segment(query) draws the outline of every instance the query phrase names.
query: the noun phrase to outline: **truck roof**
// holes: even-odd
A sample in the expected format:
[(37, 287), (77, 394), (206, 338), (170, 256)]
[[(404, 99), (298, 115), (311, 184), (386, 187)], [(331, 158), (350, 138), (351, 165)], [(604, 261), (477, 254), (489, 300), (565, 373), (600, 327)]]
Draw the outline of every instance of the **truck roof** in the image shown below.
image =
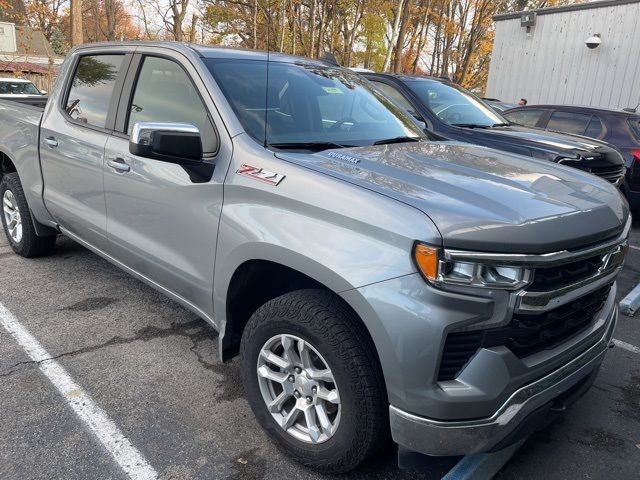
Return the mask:
[(0, 77), (0, 81), (4, 82), (23, 83), (31, 83), (31, 81), (27, 79), (16, 78), (8, 77)]
[(76, 47), (73, 51), (89, 48), (103, 47), (107, 49), (112, 49), (122, 46), (142, 46), (167, 48), (179, 51), (190, 51), (195, 52), (203, 58), (226, 58), (256, 60), (270, 60), (282, 62), (315, 64), (325, 66), (329, 64), (321, 60), (315, 60), (300, 56), (280, 53), (271, 51), (271, 52), (234, 47), (202, 45), (184, 42), (166, 41), (126, 41), (124, 42), (101, 42), (84, 44)]
[(569, 111), (585, 113), (594, 113), (611, 114), (623, 116), (637, 116), (637, 113), (628, 111), (599, 107), (595, 107), (583, 105), (573, 105), (551, 104), (529, 104), (522, 107), (517, 107), (515, 108), (538, 109), (555, 109), (565, 111)]

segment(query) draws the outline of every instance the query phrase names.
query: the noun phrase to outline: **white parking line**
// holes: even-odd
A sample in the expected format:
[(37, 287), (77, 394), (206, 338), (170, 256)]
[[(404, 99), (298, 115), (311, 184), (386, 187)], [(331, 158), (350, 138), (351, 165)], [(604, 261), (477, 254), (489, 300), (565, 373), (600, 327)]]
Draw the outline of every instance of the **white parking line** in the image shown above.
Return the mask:
[(633, 353), (640, 354), (640, 348), (626, 342), (620, 340), (614, 339), (613, 338), (613, 343), (617, 346)]
[(133, 480), (146, 480), (157, 479), (158, 475), (137, 449), (130, 442), (100, 407), (96, 405), (93, 401), (72, 378), (59, 363), (55, 361), (26, 328), (22, 326), (14, 316), (4, 305), (0, 302), (0, 324), (7, 330), (33, 361), (38, 363), (39, 368), (63, 397), (76, 414), (89, 428), (126, 474)]
[(632, 245), (629, 245), (629, 248), (636, 250), (640, 250), (640, 247)]

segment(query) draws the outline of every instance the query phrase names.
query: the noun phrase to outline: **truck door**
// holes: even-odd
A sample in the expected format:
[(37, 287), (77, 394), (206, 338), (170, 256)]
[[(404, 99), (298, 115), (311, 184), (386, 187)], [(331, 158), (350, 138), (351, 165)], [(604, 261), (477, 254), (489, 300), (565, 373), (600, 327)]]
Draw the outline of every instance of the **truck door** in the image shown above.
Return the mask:
[[(223, 183), (230, 157), (230, 138), (221, 143), (218, 135), (220, 120), (209, 113), (215, 110), (202, 82), (190, 64), (167, 57), (166, 50), (163, 57), (135, 55), (123, 90), (115, 132), (106, 144), (105, 189), (109, 253), (118, 260), (175, 295), (206, 312), (212, 311), (213, 274), (218, 225), (222, 209)], [(203, 162), (195, 168), (130, 154), (129, 139), (133, 126), (138, 122), (179, 123), (196, 126), (200, 132), (203, 148)]]
[(119, 94), (130, 55), (129, 54), (88, 54), (79, 56), (59, 97), (59, 101), (49, 106), (44, 116), (40, 139), (40, 150), (42, 170), (44, 180), (44, 201), (49, 211), (63, 229), (99, 249), (106, 248), (106, 213), (103, 186), (103, 164), (104, 148), (112, 128), (116, 104), (111, 100)]

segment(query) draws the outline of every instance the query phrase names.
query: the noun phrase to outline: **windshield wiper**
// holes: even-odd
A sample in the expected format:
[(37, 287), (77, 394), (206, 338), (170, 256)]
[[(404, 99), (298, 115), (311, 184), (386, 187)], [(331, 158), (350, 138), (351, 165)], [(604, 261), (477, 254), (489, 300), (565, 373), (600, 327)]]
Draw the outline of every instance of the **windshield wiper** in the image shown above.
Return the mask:
[(493, 128), (491, 127), (496, 125), (486, 125), (470, 123), (453, 123), (450, 125), (454, 126), (466, 128), (482, 128), (484, 129)]
[(510, 126), (510, 124), (508, 123), (496, 123), (491, 126), (493, 127), (499, 127), (506, 126)]
[(353, 145), (348, 145), (340, 144), (332, 142), (285, 142), (281, 143), (271, 143), (267, 145), (275, 148), (284, 150), (293, 149), (304, 149), (318, 151), (329, 149), (344, 148), (353, 147)]
[(398, 143), (413, 142), (417, 142), (421, 139), (418, 137), (398, 136), (400, 137), (396, 137), (387, 139), (379, 140), (374, 142), (373, 145), (381, 145)]

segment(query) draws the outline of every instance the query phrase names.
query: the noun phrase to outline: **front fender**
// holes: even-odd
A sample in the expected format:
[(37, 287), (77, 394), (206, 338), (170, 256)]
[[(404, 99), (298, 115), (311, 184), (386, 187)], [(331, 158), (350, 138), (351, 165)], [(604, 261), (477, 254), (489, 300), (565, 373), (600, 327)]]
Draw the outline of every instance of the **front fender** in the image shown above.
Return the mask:
[[(419, 210), (385, 196), (335, 178), (265, 154), (263, 150), (248, 148), (251, 152), (242, 152), (247, 146), (240, 143), (225, 183), (224, 204), (221, 217), (217, 245), (214, 290), (214, 313), (220, 332), (224, 332), (228, 288), (235, 271), (244, 263), (251, 260), (265, 260), (280, 264), (304, 274), (336, 293), (416, 272), (410, 255), (414, 240), (441, 242), (440, 234), (429, 218)], [(284, 175), (284, 180), (275, 186), (235, 173), (242, 163), (237, 158), (254, 158), (253, 163), (257, 167)]]

